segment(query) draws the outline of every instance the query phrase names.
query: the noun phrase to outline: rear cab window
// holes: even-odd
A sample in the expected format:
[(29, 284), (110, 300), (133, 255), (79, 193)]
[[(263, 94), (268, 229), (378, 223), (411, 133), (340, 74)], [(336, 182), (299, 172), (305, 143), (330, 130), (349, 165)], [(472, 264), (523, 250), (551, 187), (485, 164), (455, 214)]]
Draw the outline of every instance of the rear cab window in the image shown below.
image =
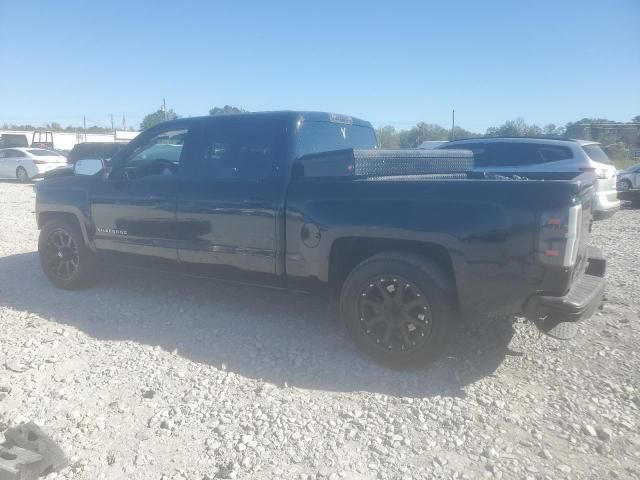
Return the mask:
[(582, 147), (585, 152), (590, 159), (596, 162), (606, 164), (611, 164), (611, 162), (607, 155), (604, 151), (599, 144), (591, 144), (587, 145), (583, 145)]
[(377, 149), (377, 141), (375, 132), (371, 126), (354, 123), (350, 117), (335, 116), (335, 121), (302, 121), (297, 134), (295, 156), (299, 157), (310, 154), (346, 149)]

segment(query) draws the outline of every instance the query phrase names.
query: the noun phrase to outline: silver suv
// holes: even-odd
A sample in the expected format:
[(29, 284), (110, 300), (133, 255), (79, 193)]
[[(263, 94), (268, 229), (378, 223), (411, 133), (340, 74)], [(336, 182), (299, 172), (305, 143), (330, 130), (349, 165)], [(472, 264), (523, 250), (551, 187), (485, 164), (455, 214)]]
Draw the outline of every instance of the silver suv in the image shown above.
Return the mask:
[(476, 169), (487, 172), (519, 174), (523, 176), (547, 172), (558, 172), (575, 173), (591, 171), (597, 175), (594, 209), (594, 219), (603, 219), (612, 216), (620, 207), (620, 202), (617, 198), (616, 181), (616, 170), (605, 153), (597, 142), (581, 140), (549, 138), (508, 138), (492, 137), (451, 141), (436, 148), (441, 149), (467, 149), (474, 152)]

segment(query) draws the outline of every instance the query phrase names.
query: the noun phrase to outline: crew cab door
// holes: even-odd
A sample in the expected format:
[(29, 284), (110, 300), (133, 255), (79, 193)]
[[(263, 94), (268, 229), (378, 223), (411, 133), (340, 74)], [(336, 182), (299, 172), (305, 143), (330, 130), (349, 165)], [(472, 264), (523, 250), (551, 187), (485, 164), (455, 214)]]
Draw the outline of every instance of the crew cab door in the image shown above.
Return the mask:
[(268, 119), (230, 116), (211, 120), (198, 126), (193, 154), (178, 185), (177, 218), (179, 232), (178, 253), (180, 262), (190, 268), (192, 272), (247, 281), (265, 281), (264, 276), (275, 274), (277, 248), (274, 174), (276, 157), (281, 154), (282, 132)]
[(171, 126), (165, 126), (143, 133), (141, 138), (136, 139), (136, 147), (123, 158), (118, 158), (108, 179), (97, 181), (91, 193), (91, 214), (96, 228), (95, 243), (98, 249), (115, 251), (123, 253), (159, 257), (170, 260), (177, 260), (176, 227), (176, 202), (179, 170), (186, 150), (186, 144), (189, 134), (189, 128)]

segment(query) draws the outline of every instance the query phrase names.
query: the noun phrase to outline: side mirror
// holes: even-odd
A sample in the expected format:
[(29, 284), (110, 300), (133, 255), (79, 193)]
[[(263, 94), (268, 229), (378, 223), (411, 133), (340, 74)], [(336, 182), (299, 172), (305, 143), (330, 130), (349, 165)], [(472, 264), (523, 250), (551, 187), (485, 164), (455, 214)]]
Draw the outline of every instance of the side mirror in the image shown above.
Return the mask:
[(77, 175), (87, 175), (89, 176), (94, 175), (100, 172), (104, 169), (104, 164), (102, 160), (98, 159), (83, 159), (77, 161), (74, 165), (74, 173)]

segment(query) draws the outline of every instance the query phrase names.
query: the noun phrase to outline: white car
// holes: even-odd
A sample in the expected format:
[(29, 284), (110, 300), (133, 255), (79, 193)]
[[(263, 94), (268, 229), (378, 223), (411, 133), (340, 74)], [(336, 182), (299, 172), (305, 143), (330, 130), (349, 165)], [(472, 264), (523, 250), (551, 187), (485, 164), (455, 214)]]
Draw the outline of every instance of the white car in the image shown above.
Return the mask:
[(474, 152), (476, 170), (497, 173), (513, 173), (525, 176), (534, 176), (546, 172), (575, 173), (589, 171), (596, 174), (594, 205), (593, 209), (594, 219), (603, 219), (612, 216), (620, 207), (621, 202), (617, 199), (616, 180), (616, 170), (598, 142), (551, 137), (547, 138), (525, 137), (484, 137), (461, 140), (455, 140), (442, 145), (437, 149), (467, 149)]
[(427, 150), (439, 148), (443, 145), (447, 144), (449, 142), (447, 141), (423, 141), (423, 142), (415, 148), (420, 149), (422, 149)]
[(636, 164), (623, 171), (618, 171), (617, 189), (621, 192), (625, 192), (634, 189), (640, 189), (640, 164)]
[(6, 148), (0, 150), (0, 178), (16, 179), (21, 182), (26, 182), (34, 178), (40, 177), (45, 173), (56, 168), (66, 165), (66, 158), (54, 151), (38, 148)]

